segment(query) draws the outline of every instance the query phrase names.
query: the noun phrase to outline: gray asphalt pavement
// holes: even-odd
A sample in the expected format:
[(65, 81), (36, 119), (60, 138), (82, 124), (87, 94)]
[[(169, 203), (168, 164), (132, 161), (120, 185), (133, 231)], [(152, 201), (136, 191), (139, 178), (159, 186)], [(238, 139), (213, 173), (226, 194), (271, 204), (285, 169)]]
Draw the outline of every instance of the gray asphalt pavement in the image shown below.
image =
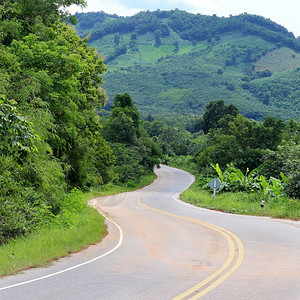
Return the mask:
[(109, 233), (100, 244), (91, 246), (86, 250), (55, 262), (51, 267), (28, 270), (20, 274), (0, 279), (0, 299), (11, 300), (30, 299), (156, 299), (223, 299), (300, 299), (300, 222), (226, 214), (194, 207), (178, 200), (178, 193), (186, 189), (193, 179), (190, 174), (164, 165), (158, 172), (159, 178), (151, 185), (139, 191), (96, 199), (93, 203), (95, 207), (105, 213), (114, 223), (108, 221)]

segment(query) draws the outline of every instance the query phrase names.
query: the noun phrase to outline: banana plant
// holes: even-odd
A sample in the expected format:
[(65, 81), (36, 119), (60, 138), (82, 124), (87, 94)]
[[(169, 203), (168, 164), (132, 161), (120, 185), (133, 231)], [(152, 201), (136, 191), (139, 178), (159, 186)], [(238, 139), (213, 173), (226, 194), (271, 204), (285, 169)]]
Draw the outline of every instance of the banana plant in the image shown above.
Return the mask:
[(223, 173), (218, 163), (215, 164), (217, 165), (211, 164), (211, 166), (216, 172), (221, 183), (221, 186), (218, 191), (220, 192), (228, 190), (230, 184), (228, 180), (228, 176), (229, 176), (228, 170), (225, 170)]
[(281, 196), (284, 192), (284, 184), (287, 180), (286, 176), (281, 172), (281, 174), (282, 180), (272, 177), (268, 180), (263, 176), (261, 175), (258, 179), (263, 191), (264, 195), (273, 196), (271, 197)]
[(270, 188), (272, 192), (275, 196), (281, 196), (284, 191), (284, 187), (281, 180), (279, 179), (277, 179), (273, 177), (271, 177), (270, 180)]
[(233, 165), (230, 165), (228, 169), (229, 175), (228, 177), (233, 190), (244, 191), (250, 191), (259, 190), (260, 186), (258, 182), (258, 178), (257, 176), (259, 172), (263, 167), (263, 165), (260, 166), (250, 172), (249, 173), (249, 168), (247, 168), (245, 174), (239, 169), (234, 167)]
[(282, 195), (284, 191), (284, 184), (287, 180), (287, 178), (281, 171), (281, 178), (282, 180), (272, 177), (268, 180), (262, 175), (259, 176), (259, 173), (264, 166), (263, 164), (258, 167), (250, 172), (249, 168), (247, 168), (245, 174), (241, 170), (237, 168), (232, 164), (228, 165), (228, 168), (224, 171), (221, 170), (218, 163), (215, 165), (211, 164), (212, 167), (216, 172), (222, 184), (220, 190), (235, 191), (248, 191), (246, 192), (261, 191), (262, 189), (264, 196), (274, 197)]
[(222, 170), (220, 168), (218, 163), (215, 164), (217, 165), (215, 165), (211, 163), (212, 168), (216, 171), (221, 182), (222, 184), (224, 181), (224, 176)]
[(259, 182), (262, 188), (264, 196), (265, 195), (267, 195), (268, 194), (270, 189), (269, 188), (269, 184), (264, 176), (261, 175), (259, 178)]

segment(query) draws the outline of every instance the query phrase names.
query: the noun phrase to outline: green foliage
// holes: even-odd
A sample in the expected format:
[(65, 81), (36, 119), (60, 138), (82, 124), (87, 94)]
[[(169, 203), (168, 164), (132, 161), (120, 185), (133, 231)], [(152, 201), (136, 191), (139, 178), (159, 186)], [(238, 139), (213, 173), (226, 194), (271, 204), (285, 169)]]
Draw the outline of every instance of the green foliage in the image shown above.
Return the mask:
[[(298, 80), (300, 68), (296, 68), (287, 72), (283, 72), (279, 73), (274, 76), (260, 80), (254, 80), (249, 83), (246, 87), (247, 90), (266, 106), (270, 107), (273, 106), (275, 111), (281, 109), (284, 107), (289, 106), (292, 108), (298, 107), (299, 103), (299, 84)], [(286, 117), (282, 116), (283, 119), (289, 119)], [(290, 117), (293, 117), (293, 114), (290, 114)]]
[(156, 120), (152, 121), (153, 122), (145, 121), (144, 124), (145, 128), (150, 136), (162, 149), (163, 153), (168, 156), (179, 156), (192, 155), (198, 150), (200, 146), (196, 138), (193, 137), (191, 133), (186, 130), (180, 130), (177, 128), (172, 126), (168, 126), (165, 122)]
[(275, 218), (285, 218), (297, 220), (300, 220), (300, 204), (298, 200), (295, 200), (284, 197), (275, 197), (266, 202), (263, 209), (260, 207), (262, 198), (262, 195), (257, 193), (237, 192), (231, 192), (219, 194), (213, 200), (212, 198), (211, 191), (207, 191), (199, 190), (199, 186), (197, 184), (198, 180), (196, 178), (196, 181), (189, 190), (185, 191), (181, 196), (182, 200), (194, 205), (235, 214), (241, 214), (261, 216), (267, 216)]
[(203, 124), (202, 128), (204, 132), (204, 133), (208, 133), (209, 129), (215, 129), (219, 127), (218, 124), (219, 120), (226, 116), (226, 115), (230, 115), (234, 117), (235, 117), (239, 114), (237, 107), (231, 104), (227, 106), (225, 105), (223, 100), (220, 100), (216, 101), (212, 101), (206, 106), (206, 110), (203, 116)]
[[(196, 155), (195, 160), (199, 169), (211, 165), (218, 174), (223, 185), (223, 190), (242, 191), (259, 191), (261, 186), (265, 195), (279, 196), (285, 193), (290, 197), (299, 198), (298, 189), (297, 177), (299, 173), (299, 141), (298, 123), (294, 121), (284, 124), (282, 120), (271, 117), (267, 117), (263, 123), (251, 121), (240, 115), (233, 117), (228, 115), (218, 121), (219, 128), (210, 131), (208, 142), (199, 151)], [(227, 166), (227, 170), (222, 173), (221, 169)], [(257, 171), (260, 171), (261, 176), (257, 178)], [(275, 178), (282, 177), (282, 181)]]
[(210, 163), (219, 163), (222, 168), (232, 162), (245, 173), (247, 167), (252, 170), (259, 166), (263, 161), (264, 149), (269, 149), (276, 150), (282, 139), (285, 126), (282, 120), (271, 117), (267, 117), (263, 123), (259, 123), (253, 120), (250, 120), (240, 115), (235, 116), (227, 115), (219, 120), (217, 129), (211, 130), (208, 136), (208, 141), (206, 146), (201, 149), (197, 155), (196, 159), (200, 167), (205, 167), (210, 165)]
[[(5, 1), (0, 3), (0, 148), (0, 180), (1, 184), (0, 199), (0, 243), (5, 243), (8, 239), (27, 234), (55, 220), (59, 223), (68, 224), (74, 221), (73, 207), (75, 202), (69, 199), (75, 199), (74, 193), (69, 196), (65, 196), (68, 188), (78, 187), (84, 190), (91, 186), (108, 182), (113, 176), (110, 167), (115, 161), (112, 151), (100, 133), (101, 127), (100, 120), (95, 110), (104, 105), (105, 95), (100, 86), (102, 79), (100, 75), (105, 71), (105, 65), (95, 50), (87, 46), (87, 40), (80, 39), (70, 27), (63, 23), (70, 17), (66, 8), (72, 4), (86, 5), (83, 0), (73, 0), (45, 1), (37, 0), (35, 1)], [(74, 18), (68, 21), (75, 23)]]
[(212, 164), (211, 163), (212, 168), (216, 171), (221, 183), (225, 182), (224, 181), (224, 178), (222, 170), (220, 168), (218, 162), (215, 166)]
[(288, 187), (294, 187), (292, 188), (295, 192), (299, 187), (293, 180), (289, 179), (281, 172), (281, 180), (274, 177), (270, 177), (270, 179), (266, 179), (263, 175), (260, 175), (265, 165), (262, 165), (255, 169), (250, 172), (248, 168), (245, 173), (231, 164), (223, 173), (218, 164), (214, 165), (212, 164), (213, 169), (215, 170), (221, 183), (221, 187), (217, 192), (253, 192), (258, 193), (262, 192), (266, 200), (270, 201), (270, 197), (281, 197), (285, 195), (295, 198), (297, 197), (296, 192), (295, 195), (291, 194)]
[(285, 186), (285, 190), (287, 195), (290, 197), (300, 199), (300, 178), (299, 173), (300, 172), (291, 174)]
[(112, 111), (111, 116), (106, 126), (107, 126), (106, 132), (103, 133), (107, 139), (112, 142), (122, 143), (130, 145), (134, 145), (138, 143), (138, 139), (141, 135), (140, 113), (134, 105), (131, 98), (128, 93), (123, 95), (116, 95), (114, 99), (114, 105), (111, 107)]
[[(37, 23), (41, 23), (50, 26), (59, 19), (66, 20), (71, 16), (66, 10), (66, 8), (73, 4), (79, 5), (83, 7), (87, 4), (84, 0), (49, 0), (45, 1), (41, 0), (28, 1), (16, 0), (18, 1), (9, 0), (0, 2), (0, 32), (5, 34), (1, 34), (0, 42), (8, 46), (15, 38), (17, 40), (29, 34)], [(75, 21), (71, 17), (70, 21)]]
[(38, 138), (35, 134), (32, 124), (26, 118), (22, 116), (17, 112), (16, 105), (17, 104), (14, 100), (8, 101), (5, 99), (5, 95), (0, 95), (0, 155), (11, 156), (15, 158), (18, 162), (22, 162), (27, 156), (31, 151), (35, 151), (37, 150), (34, 144), (34, 140)]
[[(58, 8), (74, 3), (83, 4), (83, 1), (58, 1), (51, 7), (50, 2), (44, 3), (19, 4), (23, 11), (17, 11), (21, 20), (26, 19), (30, 11), (37, 10), (34, 21), (30, 25), (20, 22), (24, 28), (29, 25), (30, 31), (24, 31), (22, 38), (12, 40), (10, 45), (0, 48), (4, 54), (4, 58), (0, 66), (1, 70), (8, 76), (3, 85), (9, 98), (17, 99), (19, 111), (30, 118), (34, 128), (43, 141), (51, 147), (46, 150), (60, 160), (70, 187), (77, 186), (83, 189), (100, 181), (108, 180), (107, 167), (113, 163), (112, 153), (99, 135), (100, 127), (99, 119), (96, 113), (96, 108), (102, 106), (105, 100), (104, 92), (98, 87), (103, 82), (99, 74), (105, 72), (105, 66), (95, 51), (87, 46), (86, 40), (82, 40), (68, 27), (57, 21), (60, 15)], [(53, 9), (53, 15), (48, 11), (47, 17), (57, 19), (50, 24), (41, 16), (49, 9)], [(102, 169), (95, 169), (95, 160), (107, 159), (101, 163)], [(105, 154), (101, 155), (101, 149)], [(44, 11), (40, 11), (43, 7)]]
[[(273, 115), (284, 120), (292, 118), (299, 120), (299, 115), (294, 108), (298, 106), (298, 78), (297, 63), (291, 64), (290, 61), (297, 61), (295, 49), (299, 46), (299, 41), (290, 34), (286, 29), (271, 21), (258, 16), (245, 14), (228, 18), (222, 18), (191, 14), (178, 10), (163, 12), (144, 12), (127, 18), (101, 13), (78, 14), (79, 23), (77, 27), (82, 37), (91, 33), (90, 43), (105, 57), (108, 65), (108, 71), (104, 76), (106, 80), (104, 86), (110, 99), (120, 92), (127, 91), (135, 100), (137, 106), (144, 116), (151, 114), (156, 118), (172, 117), (174, 126), (181, 115), (204, 114), (206, 103), (224, 98), (226, 104), (231, 103), (239, 108), (242, 114), (253, 119), (262, 120), (267, 116)], [(283, 45), (289, 49), (290, 58), (284, 60), (284, 72), (273, 69), (279, 56), (274, 56), (262, 68), (255, 65), (257, 61), (267, 56), (269, 52), (279, 50)], [(120, 36), (120, 51), (116, 51), (114, 39), (116, 35)], [(90, 17), (91, 22), (89, 27), (88, 22)], [(249, 81), (243, 81), (247, 77)]]
[(8, 239), (23, 235), (32, 231), (38, 227), (47, 223), (51, 220), (52, 214), (49, 205), (44, 200), (41, 193), (30, 184), (23, 176), (23, 169), (14, 165), (12, 160), (2, 156), (1, 158), (0, 171), (0, 184), (1, 188), (0, 193), (0, 245)]
[(78, 223), (80, 219), (80, 215), (82, 212), (86, 207), (86, 202), (83, 200), (81, 191), (75, 188), (69, 193), (59, 200), (60, 213), (55, 216), (54, 220), (52, 220), (53, 223), (59, 225), (57, 226), (66, 227), (71, 227)]
[(299, 188), (300, 160), (300, 149), (299, 145), (300, 131), (299, 122), (295, 122), (294, 120), (290, 120), (286, 125), (281, 136), (282, 136), (282, 140), (279, 145), (276, 149), (276, 151), (271, 151), (269, 150), (264, 153), (264, 157), (265, 163), (264, 173), (266, 176), (283, 177), (282, 172), (287, 178), (283, 178), (284, 182), (285, 191), (289, 197), (300, 198)]
[(216, 134), (212, 134), (209, 138), (207, 145), (201, 148), (200, 149), (195, 159), (199, 167), (199, 168), (203, 168), (207, 167), (212, 163), (218, 162), (221, 167), (225, 167), (229, 163), (236, 159), (239, 152), (238, 148), (238, 144), (235, 136), (231, 135)]
[(154, 165), (159, 165), (161, 156), (162, 156), (160, 148), (148, 137), (143, 127), (139, 111), (135, 106), (129, 94), (126, 93), (122, 95), (117, 94), (114, 99), (114, 104), (111, 108), (111, 114), (105, 123), (103, 129), (103, 136), (111, 143), (110, 145), (116, 158), (116, 164), (112, 169), (115, 174), (117, 174), (117, 179), (122, 183), (132, 184), (132, 182), (138, 182), (143, 175), (153, 172)]
[(244, 173), (239, 169), (231, 165), (224, 171), (222, 172), (218, 164), (215, 165), (212, 165), (213, 168), (217, 173), (222, 185), (220, 190), (223, 191), (239, 191), (239, 192), (243, 191), (252, 192), (260, 190), (258, 179), (258, 174), (264, 166), (261, 166), (249, 172), (248, 167), (245, 173)]

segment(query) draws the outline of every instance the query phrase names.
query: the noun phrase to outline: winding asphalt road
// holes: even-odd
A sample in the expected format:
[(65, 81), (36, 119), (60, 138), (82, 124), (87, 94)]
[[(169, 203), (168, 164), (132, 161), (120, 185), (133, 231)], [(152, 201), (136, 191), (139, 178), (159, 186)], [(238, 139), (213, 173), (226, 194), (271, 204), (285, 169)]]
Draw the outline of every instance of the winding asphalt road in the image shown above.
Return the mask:
[(268, 218), (232, 215), (194, 207), (178, 200), (178, 194), (189, 186), (193, 179), (190, 174), (173, 168), (164, 166), (157, 171), (159, 178), (151, 185), (139, 191), (96, 199), (91, 203), (109, 218), (108, 224), (109, 233), (100, 244), (91, 246), (84, 251), (59, 260), (49, 267), (29, 270), (15, 276), (11, 276), (0, 279), (0, 299), (6, 300), (31, 299), (139, 299), (239, 299), (300, 299), (300, 222), (269, 219)]

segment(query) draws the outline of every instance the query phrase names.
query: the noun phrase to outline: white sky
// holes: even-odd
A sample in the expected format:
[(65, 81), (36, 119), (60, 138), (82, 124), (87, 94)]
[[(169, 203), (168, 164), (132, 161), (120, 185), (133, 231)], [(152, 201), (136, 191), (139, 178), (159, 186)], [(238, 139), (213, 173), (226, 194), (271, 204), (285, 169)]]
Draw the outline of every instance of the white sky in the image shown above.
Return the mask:
[(71, 6), (70, 12), (75, 13), (76, 11), (80, 12), (101, 11), (111, 14), (116, 14), (120, 16), (130, 16), (143, 10), (150, 10), (150, 11), (158, 9), (165, 10), (169, 10), (177, 8), (194, 13), (198, 13), (206, 15), (228, 16), (231, 14), (235, 15), (246, 12), (251, 14), (255, 14), (263, 16), (285, 27), (290, 31), (293, 32), (296, 37), (300, 36), (300, 0), (147, 0), (149, 1), (141, 0), (87, 0), (88, 7), (83, 10), (79, 7)]

